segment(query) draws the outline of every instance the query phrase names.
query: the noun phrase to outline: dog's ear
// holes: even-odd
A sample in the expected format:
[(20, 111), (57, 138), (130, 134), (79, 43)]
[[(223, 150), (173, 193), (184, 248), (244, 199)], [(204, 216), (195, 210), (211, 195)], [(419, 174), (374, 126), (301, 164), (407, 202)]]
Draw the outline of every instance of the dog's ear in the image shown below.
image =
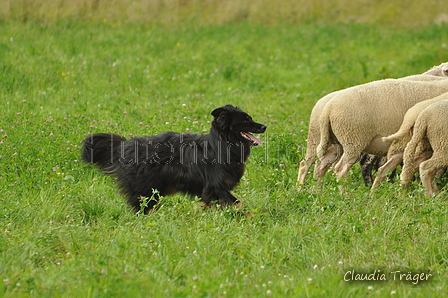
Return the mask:
[(221, 113), (225, 112), (225, 109), (221, 107), (222, 108), (217, 108), (212, 111), (211, 115), (215, 117), (219, 116)]
[(211, 115), (215, 117), (215, 118), (212, 123), (212, 126), (219, 131), (223, 131), (227, 129), (228, 129), (229, 123), (229, 119), (228, 110), (225, 110), (227, 109), (221, 107), (216, 109), (212, 111)]

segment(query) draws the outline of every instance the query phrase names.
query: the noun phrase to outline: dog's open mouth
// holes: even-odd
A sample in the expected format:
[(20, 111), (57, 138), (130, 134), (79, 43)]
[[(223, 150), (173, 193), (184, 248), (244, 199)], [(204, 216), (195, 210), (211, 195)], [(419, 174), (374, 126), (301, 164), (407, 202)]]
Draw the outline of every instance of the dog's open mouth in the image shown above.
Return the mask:
[(241, 132), (241, 135), (245, 138), (249, 140), (253, 143), (254, 146), (260, 145), (260, 146), (262, 145), (262, 141), (258, 137), (254, 136), (251, 134), (247, 132)]

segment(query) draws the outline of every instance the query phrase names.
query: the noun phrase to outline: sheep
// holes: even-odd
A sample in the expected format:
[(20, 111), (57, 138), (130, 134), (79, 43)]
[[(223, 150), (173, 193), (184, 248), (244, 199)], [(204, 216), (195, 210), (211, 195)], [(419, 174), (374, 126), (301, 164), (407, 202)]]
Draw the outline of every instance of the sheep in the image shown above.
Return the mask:
[[(400, 178), (402, 187), (406, 188), (412, 178), (415, 171), (415, 164), (419, 162), (418, 159), (425, 160), (419, 164), (420, 177), (425, 190), (425, 195), (430, 196), (439, 193), (437, 185), (432, 180), (436, 175), (438, 171), (443, 170), (448, 167), (448, 130), (447, 126), (448, 120), (448, 99), (431, 104), (420, 113), (415, 122), (413, 135), (404, 152), (404, 166)], [(425, 141), (425, 137), (432, 148), (432, 153), (426, 154), (417, 147)]]
[[(326, 104), (339, 93), (354, 87), (351, 87), (346, 89), (335, 91), (326, 95), (317, 101), (311, 112), (310, 121), (308, 128), (307, 148), (306, 149), (305, 158), (300, 163), (297, 178), (298, 184), (305, 184), (305, 179), (311, 166), (315, 163), (315, 158), (317, 154), (316, 148), (320, 141), (319, 118)], [(440, 70), (440, 66), (434, 66), (433, 68), (439, 69), (439, 72), (428, 75), (414, 75), (405, 77), (399, 79), (414, 81), (424, 81), (441, 80), (444, 78), (437, 75), (444, 73)], [(334, 153), (334, 158), (340, 157), (341, 151), (341, 147), (335, 144), (328, 148), (328, 151)], [(371, 174), (367, 174), (367, 171), (362, 164), (361, 166), (363, 169), (363, 178), (366, 185), (371, 184), (369, 182)], [(369, 162), (365, 165), (367, 166), (378, 161), (377, 159), (369, 158)], [(320, 163), (318, 160), (314, 173), (315, 179), (318, 175), (315, 170), (319, 168)], [(330, 162), (326, 168), (320, 171), (326, 171), (331, 164)], [(446, 64), (448, 68), (448, 62)]]
[[(319, 118), (327, 102), (328, 102), (339, 93), (354, 87), (349, 88), (337, 91), (328, 94), (317, 101), (311, 112), (307, 140), (307, 147), (304, 159), (300, 162), (299, 166), (297, 183), (304, 185), (306, 176), (310, 168), (315, 162), (315, 157), (318, 155), (316, 150), (320, 140)], [(407, 80), (424, 81), (437, 80), (441, 80), (443, 73), (441, 66), (436, 66), (425, 72), (427, 73), (434, 69), (440, 70), (427, 75), (414, 75), (405, 77), (400, 79)], [(368, 174), (367, 168), (370, 164), (369, 163), (365, 164), (361, 164), (363, 172), (363, 176), (366, 186), (371, 179), (371, 174)], [(339, 146), (336, 144), (328, 149), (330, 152), (335, 151), (334, 156), (335, 160), (341, 154)], [(316, 169), (319, 168), (320, 163), (318, 160), (315, 170), (314, 176), (317, 177)], [(370, 158), (371, 162), (376, 162), (377, 160)], [(448, 62), (440, 65), (446, 65), (448, 69)], [(332, 164), (329, 164), (325, 170)]]
[[(361, 153), (365, 153), (382, 156), (386, 155), (390, 144), (381, 142), (381, 136), (389, 135), (400, 127), (406, 111), (416, 103), (439, 95), (448, 91), (448, 80), (444, 79), (432, 81), (419, 81), (403, 79), (385, 79), (350, 88), (342, 92), (337, 93), (325, 106), (319, 119), (320, 132), (321, 136), (319, 144), (316, 150), (321, 165), (315, 171), (316, 177), (323, 177), (329, 165), (335, 162), (335, 158), (338, 151), (343, 152), (334, 168), (338, 181), (347, 176), (349, 168), (359, 159)], [(362, 107), (362, 109), (355, 108)]]
[[(298, 178), (297, 180), (299, 184), (304, 184), (306, 176), (311, 166), (315, 163), (316, 150), (318, 143), (319, 145), (320, 136), (318, 119), (326, 103), (334, 97), (338, 93), (348, 89), (344, 89), (330, 93), (320, 99), (314, 106), (310, 116), (310, 120), (308, 132), (307, 144), (307, 148), (305, 158), (301, 161), (299, 165)], [(371, 166), (378, 162), (378, 158), (371, 156), (366, 156), (361, 165), (363, 176), (362, 174), (366, 186), (371, 184)], [(316, 168), (318, 168), (319, 162), (318, 160), (317, 163)]]
[(308, 128), (307, 147), (305, 157), (299, 164), (298, 178), (297, 182), (304, 185), (306, 176), (311, 166), (315, 163), (316, 149), (319, 143), (320, 137), (319, 125), (318, 120), (323, 109), (328, 102), (337, 94), (342, 91), (335, 91), (325, 96), (318, 100), (312, 110), (310, 117), (309, 130)]
[(413, 127), (418, 116), (425, 108), (434, 103), (439, 101), (448, 99), (448, 92), (431, 99), (425, 100), (416, 104), (407, 111), (404, 117), (403, 123), (401, 125), (399, 130), (395, 133), (387, 137), (382, 137), (382, 142), (391, 143), (387, 153), (387, 162), (378, 169), (376, 177), (372, 186), (372, 191), (377, 188), (387, 175), (387, 172), (395, 170), (397, 166), (403, 162), (403, 154), (407, 144), (410, 140)]
[(448, 61), (437, 66), (432, 67), (432, 68), (422, 74), (430, 75), (441, 76), (443, 76), (448, 77)]

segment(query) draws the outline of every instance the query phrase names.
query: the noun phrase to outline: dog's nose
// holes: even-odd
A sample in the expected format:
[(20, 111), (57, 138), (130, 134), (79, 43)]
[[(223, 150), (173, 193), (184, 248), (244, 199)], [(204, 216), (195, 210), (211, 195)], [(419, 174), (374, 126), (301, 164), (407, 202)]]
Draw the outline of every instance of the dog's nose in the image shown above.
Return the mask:
[(267, 126), (263, 125), (261, 125), (260, 130), (259, 128), (260, 133), (264, 133), (267, 128)]

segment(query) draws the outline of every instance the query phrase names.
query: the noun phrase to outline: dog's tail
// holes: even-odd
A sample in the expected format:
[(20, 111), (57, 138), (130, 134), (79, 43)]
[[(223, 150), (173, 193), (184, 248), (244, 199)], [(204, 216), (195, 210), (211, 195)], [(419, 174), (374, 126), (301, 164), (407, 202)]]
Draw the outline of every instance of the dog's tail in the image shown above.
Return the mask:
[(82, 160), (87, 163), (91, 163), (97, 165), (99, 168), (107, 173), (112, 173), (119, 162), (121, 143), (127, 140), (123, 137), (115, 134), (103, 133), (97, 133), (89, 136), (83, 141), (84, 145), (82, 151)]

